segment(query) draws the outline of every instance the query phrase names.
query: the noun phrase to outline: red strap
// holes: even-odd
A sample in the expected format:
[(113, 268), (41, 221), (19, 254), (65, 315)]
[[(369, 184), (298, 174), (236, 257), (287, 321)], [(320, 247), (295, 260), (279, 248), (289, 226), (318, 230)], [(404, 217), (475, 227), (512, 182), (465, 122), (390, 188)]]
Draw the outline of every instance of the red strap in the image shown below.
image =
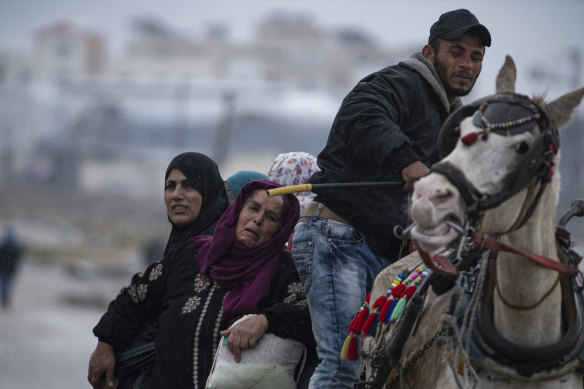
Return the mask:
[(445, 277), (454, 279), (458, 277), (458, 272), (457, 268), (453, 266), (447, 257), (442, 255), (434, 255), (427, 252), (419, 248), (418, 250), (425, 264), (436, 273)]
[(533, 261), (539, 265), (574, 277), (579, 273), (578, 269), (570, 266), (558, 261), (552, 260), (552, 259), (535, 254), (525, 253), (521, 251), (477, 232), (472, 233), (472, 240), (490, 250), (501, 250), (521, 255)]

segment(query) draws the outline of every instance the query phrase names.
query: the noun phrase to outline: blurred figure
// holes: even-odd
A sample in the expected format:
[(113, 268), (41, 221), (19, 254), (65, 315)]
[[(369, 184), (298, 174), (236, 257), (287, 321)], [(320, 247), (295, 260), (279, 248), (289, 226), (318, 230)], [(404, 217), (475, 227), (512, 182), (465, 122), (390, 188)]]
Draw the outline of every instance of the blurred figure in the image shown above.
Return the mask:
[[(316, 172), (321, 171), (317, 165), (317, 161), (316, 157), (309, 153), (305, 152), (287, 152), (278, 154), (274, 160), (268, 174), (269, 179), (283, 186), (288, 186), (308, 183), (309, 178)], [(311, 192), (300, 192), (295, 194), (300, 204), (300, 215), (302, 215), (309, 204), (316, 195)]]
[(246, 170), (240, 170), (225, 180), (225, 188), (229, 204), (233, 203), (234, 199), (239, 193), (244, 185), (251, 181), (258, 180), (270, 180), (266, 174), (254, 171)]
[(0, 281), (1, 303), (3, 308), (6, 309), (10, 306), (12, 285), (14, 276), (18, 267), (18, 263), (22, 254), (22, 246), (12, 226), (5, 226), (3, 237), (0, 247)]

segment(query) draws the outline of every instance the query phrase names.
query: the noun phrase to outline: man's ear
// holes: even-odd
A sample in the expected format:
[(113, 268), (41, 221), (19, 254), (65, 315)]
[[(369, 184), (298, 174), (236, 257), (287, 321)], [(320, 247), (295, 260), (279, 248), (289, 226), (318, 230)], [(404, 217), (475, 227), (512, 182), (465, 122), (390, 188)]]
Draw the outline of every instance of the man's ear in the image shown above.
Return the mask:
[(422, 54), (429, 62), (433, 63), (434, 61), (435, 53), (433, 47), (428, 44), (424, 46), (422, 50)]

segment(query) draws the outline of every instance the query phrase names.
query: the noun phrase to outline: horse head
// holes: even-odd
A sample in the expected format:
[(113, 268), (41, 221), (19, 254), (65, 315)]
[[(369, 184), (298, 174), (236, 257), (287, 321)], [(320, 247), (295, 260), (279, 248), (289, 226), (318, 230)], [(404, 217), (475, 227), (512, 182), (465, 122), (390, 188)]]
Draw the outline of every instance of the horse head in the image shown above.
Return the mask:
[[(559, 140), (558, 129), (565, 125), (584, 95), (583, 87), (546, 104), (541, 97), (530, 98), (515, 92), (516, 67), (511, 57), (507, 56), (496, 80), (496, 94), (479, 100), (454, 112), (442, 126), (438, 140), (442, 160), (433, 166), (430, 173), (415, 184), (411, 200), (410, 215), (414, 224), (411, 230), (411, 236), (418, 247), (430, 252), (454, 241), (462, 232), (461, 226), (480, 226), (483, 233), (501, 235), (521, 227), (531, 215), (541, 199), (545, 197), (555, 207), (558, 175), (553, 173), (554, 167), (558, 162)], [(543, 191), (549, 185), (553, 186), (551, 190)]]

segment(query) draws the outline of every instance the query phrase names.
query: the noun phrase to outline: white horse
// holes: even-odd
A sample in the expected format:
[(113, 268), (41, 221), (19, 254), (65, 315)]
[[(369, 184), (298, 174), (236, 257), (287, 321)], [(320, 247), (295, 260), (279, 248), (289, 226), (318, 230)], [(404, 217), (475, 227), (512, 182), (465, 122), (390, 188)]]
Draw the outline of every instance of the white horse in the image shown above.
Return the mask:
[[(430, 388), (482, 387), (487, 388), (583, 388), (584, 329), (580, 296), (573, 292), (578, 273), (569, 257), (563, 261), (556, 243), (556, 209), (559, 186), (559, 174), (553, 170), (559, 162), (557, 129), (565, 125), (584, 95), (584, 88), (571, 92), (549, 103), (515, 93), (516, 68), (509, 55), (497, 76), (496, 94), (459, 110), (450, 117), (442, 128), (439, 143), (444, 159), (432, 168), (431, 173), (415, 184), (411, 200), (410, 215), (413, 222), (410, 235), (419, 251), (386, 268), (377, 278), (371, 296), (371, 303), (386, 292), (396, 274), (421, 261), (420, 255), (434, 271), (434, 285), (411, 301), (402, 319), (392, 324), (379, 323), (375, 336), (363, 336), (361, 354), (367, 363), (369, 386), (376, 387), (391, 367), (387, 387)], [(408, 310), (415, 312), (414, 301), (421, 310), (406, 317)]]

